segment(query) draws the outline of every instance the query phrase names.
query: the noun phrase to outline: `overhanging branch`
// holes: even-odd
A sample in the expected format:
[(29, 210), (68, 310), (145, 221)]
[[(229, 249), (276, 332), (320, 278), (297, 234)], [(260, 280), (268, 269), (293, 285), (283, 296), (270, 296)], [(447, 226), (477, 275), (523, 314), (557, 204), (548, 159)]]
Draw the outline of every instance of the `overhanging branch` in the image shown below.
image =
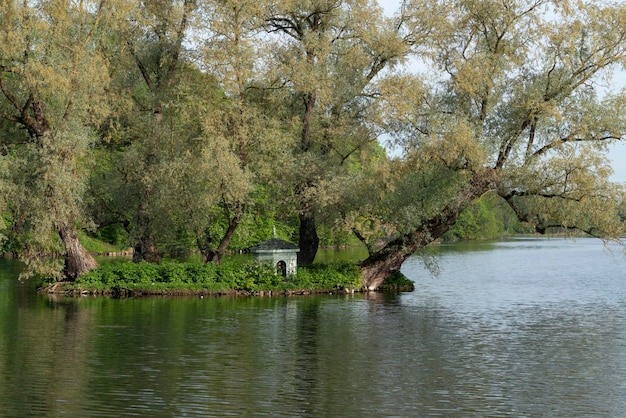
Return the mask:
[(582, 197), (574, 198), (576, 197), (568, 196), (564, 193), (558, 194), (547, 193), (531, 192), (514, 190), (503, 196), (504, 199), (508, 201), (510, 199), (517, 196), (520, 197), (526, 197), (533, 196), (545, 198), (550, 199), (559, 198), (570, 201), (574, 201), (578, 202), (582, 201)]
[[(513, 200), (513, 196), (521, 196), (522, 194), (518, 192), (514, 192), (504, 196), (502, 196), (507, 203), (511, 208), (519, 221), (528, 223), (534, 226), (535, 231), (540, 234), (545, 234), (549, 228), (556, 228), (571, 231), (579, 231), (596, 238), (605, 239), (605, 234), (600, 230), (593, 226), (586, 228), (575, 225), (566, 225), (557, 221), (552, 221), (548, 222), (540, 219), (538, 215), (524, 212)], [(560, 196), (552, 196), (556, 198)]]
[(584, 142), (603, 142), (615, 140), (615, 141), (624, 139), (620, 136), (610, 135), (604, 135), (606, 136), (586, 138), (572, 136), (568, 136), (554, 141), (542, 147), (533, 153), (533, 157), (537, 157), (542, 155), (551, 150), (556, 148), (561, 145), (565, 143)]

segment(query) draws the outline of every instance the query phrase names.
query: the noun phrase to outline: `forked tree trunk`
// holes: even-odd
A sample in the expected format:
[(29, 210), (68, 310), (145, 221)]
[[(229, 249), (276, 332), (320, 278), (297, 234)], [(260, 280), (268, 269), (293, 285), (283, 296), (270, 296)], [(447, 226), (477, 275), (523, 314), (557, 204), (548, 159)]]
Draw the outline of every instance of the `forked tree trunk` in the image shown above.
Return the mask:
[(413, 254), (442, 236), (454, 225), (462, 212), (477, 198), (486, 192), (492, 189), (498, 172), (492, 169), (486, 169), (474, 174), (470, 180), (467, 188), (460, 193), (456, 200), (443, 209), (438, 215), (423, 223), (415, 230), (403, 235), (388, 243), (380, 250), (370, 254), (361, 264), (363, 286), (368, 290), (376, 290), (386, 278), (400, 271), (402, 264)]
[(82, 275), (97, 267), (98, 264), (91, 254), (83, 247), (79, 240), (78, 235), (74, 227), (70, 224), (62, 224), (58, 229), (58, 233), (65, 247), (64, 276), (72, 282)]
[(229, 226), (227, 230), (221, 240), (217, 248), (212, 248), (206, 245), (203, 249), (201, 246), (201, 250), (203, 257), (204, 263), (211, 262), (219, 265), (233, 237), (235, 232), (239, 225), (241, 220), (241, 215), (238, 215), (229, 221)]

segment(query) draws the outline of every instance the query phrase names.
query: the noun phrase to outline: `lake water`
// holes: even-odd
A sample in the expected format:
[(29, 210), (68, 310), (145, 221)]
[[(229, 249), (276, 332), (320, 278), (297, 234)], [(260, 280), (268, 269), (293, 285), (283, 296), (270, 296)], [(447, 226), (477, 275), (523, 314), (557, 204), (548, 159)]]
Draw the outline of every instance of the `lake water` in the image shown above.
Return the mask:
[(119, 300), (102, 298), (55, 299), (35, 294), (31, 284), (16, 282), (18, 264), (0, 259), (0, 416), (101, 417), (139, 416), (159, 417), (223, 416), (344, 417), (419, 416), (606, 417), (626, 416), (626, 260), (620, 248), (610, 252), (598, 240), (522, 239), (503, 242), (436, 246), (441, 274), (433, 278), (416, 257), (409, 260), (402, 271), (416, 283), (416, 291), (396, 296), (374, 295), (274, 298), (152, 298)]

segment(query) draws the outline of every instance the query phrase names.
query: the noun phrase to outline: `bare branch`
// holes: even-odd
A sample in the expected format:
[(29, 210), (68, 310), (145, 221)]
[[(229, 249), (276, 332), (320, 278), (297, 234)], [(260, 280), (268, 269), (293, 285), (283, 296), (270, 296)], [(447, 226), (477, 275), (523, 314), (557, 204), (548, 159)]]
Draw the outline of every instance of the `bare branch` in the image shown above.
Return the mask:
[(148, 89), (153, 93), (155, 89), (154, 83), (150, 74), (147, 68), (142, 61), (138, 55), (136, 51), (132, 42), (132, 38), (130, 36), (127, 42), (129, 50), (135, 61), (141, 73), (143, 78), (147, 85)]
[(283, 32), (295, 39), (301, 40), (304, 35), (301, 27), (293, 20), (287, 18), (281, 17), (272, 17), (265, 20), (270, 27), (272, 29), (268, 29), (268, 33), (279, 32)]
[(10, 121), (18, 123), (22, 122), (20, 121), (22, 120), (18, 117), (14, 115), (9, 114), (2, 112), (0, 112), (0, 118)]
[(355, 226), (351, 226), (351, 230), (358, 240), (365, 245), (369, 255), (370, 255), (374, 252), (374, 248), (373, 247), (368, 241), (360, 232)]

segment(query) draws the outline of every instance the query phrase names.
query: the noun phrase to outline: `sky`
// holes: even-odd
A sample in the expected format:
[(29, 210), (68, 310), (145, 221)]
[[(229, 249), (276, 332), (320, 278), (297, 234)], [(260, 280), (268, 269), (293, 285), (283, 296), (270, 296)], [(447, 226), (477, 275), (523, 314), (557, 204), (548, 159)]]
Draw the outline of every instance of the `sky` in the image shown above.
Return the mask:
[[(612, 144), (610, 147), (607, 155), (611, 163), (614, 173), (611, 177), (612, 182), (626, 183), (626, 140), (619, 143)], [(378, 0), (385, 13), (390, 16), (394, 14), (398, 10), (402, 0)], [(622, 88), (626, 86), (626, 71), (621, 71), (615, 74), (613, 81), (614, 88), (617, 89)]]

